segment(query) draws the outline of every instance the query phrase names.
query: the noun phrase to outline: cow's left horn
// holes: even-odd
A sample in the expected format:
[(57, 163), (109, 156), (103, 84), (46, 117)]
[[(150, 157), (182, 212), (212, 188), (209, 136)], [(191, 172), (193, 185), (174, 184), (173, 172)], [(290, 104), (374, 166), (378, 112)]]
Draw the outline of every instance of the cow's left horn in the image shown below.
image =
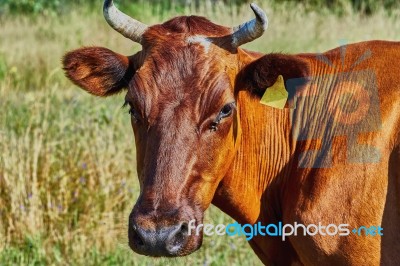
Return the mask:
[(264, 11), (254, 3), (250, 5), (256, 17), (256, 18), (250, 21), (244, 23), (238, 26), (233, 28), (232, 41), (232, 45), (236, 48), (244, 44), (252, 41), (260, 37), (268, 27), (268, 19)]
[(112, 0), (105, 0), (104, 3), (103, 10), (104, 16), (109, 25), (118, 32), (127, 38), (131, 39), (135, 42), (140, 43), (142, 42), (142, 37), (143, 33), (147, 30), (148, 26), (130, 17), (123, 13), (115, 7)]

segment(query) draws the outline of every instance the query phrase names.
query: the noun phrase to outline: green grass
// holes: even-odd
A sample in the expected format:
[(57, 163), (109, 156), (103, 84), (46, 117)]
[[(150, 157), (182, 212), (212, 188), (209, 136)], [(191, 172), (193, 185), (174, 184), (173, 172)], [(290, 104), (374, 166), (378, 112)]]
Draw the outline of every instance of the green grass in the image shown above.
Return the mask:
[[(28, 17), (24, 16), (12, 16), (0, 18), (0, 161), (0, 265), (171, 265), (175, 264), (216, 265), (244, 265), (261, 264), (243, 237), (205, 237), (203, 247), (192, 255), (179, 259), (151, 259), (132, 253), (127, 246), (127, 218), (138, 194), (138, 185), (136, 180), (134, 142), (127, 110), (121, 110), (124, 94), (105, 99), (93, 97), (74, 86), (64, 77), (60, 62), (62, 56), (66, 51), (85, 45), (104, 46), (124, 54), (133, 54), (139, 47), (110, 29), (104, 20), (99, 6), (96, 10), (83, 9), (59, 16), (53, 15)], [(269, 28), (264, 37), (245, 46), (254, 50), (268, 52), (321, 52), (339, 45), (344, 40), (351, 42), (373, 39), (400, 40), (400, 12), (392, 9), (391, 16), (381, 10), (368, 17), (347, 10), (347, 15), (339, 17), (326, 10), (308, 12), (303, 6), (286, 3), (277, 5), (267, 1), (260, 1), (271, 19)], [(159, 16), (152, 16), (151, 6), (143, 4), (140, 10), (126, 12), (137, 14), (139, 19), (149, 24), (157, 23), (180, 14), (199, 13), (218, 23), (226, 25), (235, 25), (253, 17), (248, 5), (237, 8), (218, 5), (214, 10), (203, 4), (198, 11), (187, 9), (165, 12)], [(231, 219), (212, 206), (206, 213), (206, 223), (229, 223)]]

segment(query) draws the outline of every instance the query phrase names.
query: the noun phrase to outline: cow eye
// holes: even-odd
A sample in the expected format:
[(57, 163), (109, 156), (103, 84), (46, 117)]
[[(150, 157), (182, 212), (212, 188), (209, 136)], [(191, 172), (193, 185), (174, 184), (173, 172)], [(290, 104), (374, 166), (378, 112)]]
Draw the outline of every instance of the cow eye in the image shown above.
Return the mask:
[(219, 114), (219, 118), (221, 118), (219, 119), (227, 117), (231, 115), (233, 110), (233, 105), (231, 102), (230, 104), (226, 104), (221, 110)]
[(234, 103), (229, 103), (231, 104), (226, 104), (220, 111), (218, 115), (215, 120), (211, 123), (210, 128), (211, 131), (216, 131), (220, 122), (222, 119), (227, 117), (231, 115), (233, 111), (234, 105), (235, 107)]
[(135, 123), (139, 121), (140, 115), (136, 110), (130, 103), (126, 101), (123, 106), (123, 107), (128, 106), (129, 106), (129, 110), (128, 112), (131, 116), (134, 122)]
[(130, 107), (129, 113), (134, 120), (135, 123), (139, 121), (139, 117), (140, 117), (138, 112), (132, 107)]

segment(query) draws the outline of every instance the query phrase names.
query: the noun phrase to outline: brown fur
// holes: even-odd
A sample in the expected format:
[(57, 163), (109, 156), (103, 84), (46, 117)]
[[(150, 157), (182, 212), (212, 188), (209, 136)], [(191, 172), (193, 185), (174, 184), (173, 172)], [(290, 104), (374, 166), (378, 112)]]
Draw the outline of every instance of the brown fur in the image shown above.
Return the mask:
[(86, 47), (68, 53), (64, 56), (63, 61), (64, 69), (68, 78), (74, 82), (77, 86), (84, 87), (89, 92), (97, 96), (107, 96), (117, 92), (128, 85), (135, 71), (129, 63), (129, 59), (108, 49), (100, 47)]

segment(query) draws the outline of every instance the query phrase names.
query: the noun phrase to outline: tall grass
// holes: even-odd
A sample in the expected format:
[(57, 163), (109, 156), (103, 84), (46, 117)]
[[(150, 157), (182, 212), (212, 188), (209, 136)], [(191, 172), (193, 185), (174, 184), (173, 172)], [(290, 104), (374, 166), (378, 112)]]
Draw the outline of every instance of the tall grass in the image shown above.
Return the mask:
[[(131, 54), (140, 48), (109, 28), (102, 17), (101, 6), (92, 10), (82, 9), (61, 16), (53, 15), (32, 17), (18, 16), (2, 17), (0, 25), (0, 260), (0, 265), (52, 264), (63, 265), (71, 264), (88, 265), (160, 265), (178, 263), (210, 265), (231, 264), (261, 264), (242, 237), (205, 237), (203, 248), (187, 258), (172, 260), (144, 258), (129, 251), (127, 244), (127, 217), (138, 195), (138, 185), (136, 180), (134, 142), (127, 111), (121, 109), (123, 95), (105, 99), (92, 97), (74, 86), (64, 77), (60, 64), (61, 57), (68, 50), (85, 45), (95, 45), (104, 46), (124, 54)], [(349, 7), (346, 16), (339, 17), (325, 9), (319, 13), (307, 10), (304, 6), (291, 3), (274, 4), (263, 0), (261, 4), (270, 17), (270, 27), (266, 35), (245, 47), (266, 52), (321, 52), (342, 43), (374, 39), (400, 40), (400, 18), (398, 10), (392, 10), (390, 17), (383, 9), (368, 17), (355, 13)], [(197, 11), (194, 7), (153, 16), (151, 5), (144, 3), (135, 11), (126, 11), (150, 25), (180, 14), (199, 13), (218, 23), (226, 25), (236, 25), (253, 16), (247, 5), (229, 8), (222, 3), (213, 7), (202, 4)], [(233, 221), (214, 207), (206, 212), (206, 222), (225, 223)]]
[[(79, 5), (87, 5), (94, 6), (98, 4), (98, 1), (94, 0), (9, 0), (2, 0), (0, 8), (0, 12), (32, 14), (36, 14), (63, 13), (68, 12), (71, 8), (75, 8)], [(333, 12), (342, 13), (346, 6), (350, 6), (357, 11), (366, 14), (371, 14), (383, 8), (387, 10), (398, 8), (400, 3), (396, 0), (312, 0), (297, 0), (293, 1), (304, 5), (311, 9), (316, 9), (327, 8)], [(161, 7), (161, 12), (165, 11), (169, 12), (174, 9), (181, 9), (193, 6), (197, 9), (206, 2), (210, 6), (222, 4), (233, 6), (242, 5), (249, 0), (164, 0), (119, 0), (118, 3), (125, 7), (140, 5), (144, 3), (149, 3), (154, 7)], [(288, 0), (275, 0), (276, 3), (288, 2)]]

